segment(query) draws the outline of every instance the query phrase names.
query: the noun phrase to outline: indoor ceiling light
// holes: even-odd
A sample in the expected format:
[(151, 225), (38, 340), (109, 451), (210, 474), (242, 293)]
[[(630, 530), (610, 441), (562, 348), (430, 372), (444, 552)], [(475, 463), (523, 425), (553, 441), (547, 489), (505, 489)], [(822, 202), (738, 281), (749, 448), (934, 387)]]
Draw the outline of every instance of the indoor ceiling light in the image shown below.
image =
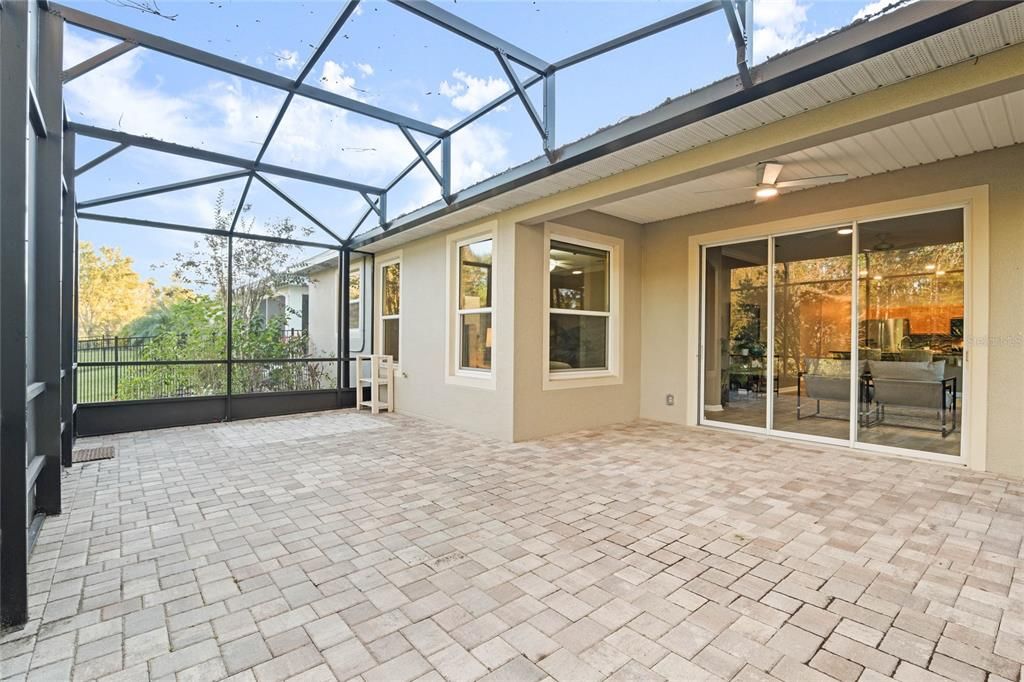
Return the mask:
[(576, 270), (572, 271), (573, 276), (574, 275), (579, 275), (583, 274), (583, 271), (581, 270)]
[(772, 198), (778, 195), (778, 189), (774, 187), (762, 187), (757, 189), (755, 193), (758, 198), (764, 199), (768, 198)]
[(848, 227), (846, 228), (842, 228), (838, 230), (838, 234), (843, 236), (852, 234), (853, 233), (853, 229)]

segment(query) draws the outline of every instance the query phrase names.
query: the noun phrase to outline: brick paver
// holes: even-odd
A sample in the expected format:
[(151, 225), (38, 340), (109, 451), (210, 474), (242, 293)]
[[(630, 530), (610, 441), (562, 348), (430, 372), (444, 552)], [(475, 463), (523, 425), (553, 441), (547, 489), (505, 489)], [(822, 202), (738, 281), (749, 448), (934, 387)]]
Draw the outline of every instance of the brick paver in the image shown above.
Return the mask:
[(117, 459), (78, 465), (64, 476), (66, 514), (46, 521), (30, 567), (31, 619), (26, 628), (0, 635), (0, 677), (7, 679), (235, 679), (492, 680), (779, 679), (1019, 680), (1024, 649), (1024, 482), (938, 465), (644, 421), (519, 444), (499, 443), (444, 426), (397, 415), (375, 417), (342, 411), (96, 438), (86, 445), (115, 445)]

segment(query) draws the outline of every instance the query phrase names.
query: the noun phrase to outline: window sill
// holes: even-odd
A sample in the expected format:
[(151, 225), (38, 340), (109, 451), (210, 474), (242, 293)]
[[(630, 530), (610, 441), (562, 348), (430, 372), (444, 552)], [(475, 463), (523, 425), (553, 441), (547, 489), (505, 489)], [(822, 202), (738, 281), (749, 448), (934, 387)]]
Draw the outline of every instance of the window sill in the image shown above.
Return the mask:
[(563, 372), (549, 373), (544, 376), (543, 390), (554, 390), (597, 387), (623, 384), (623, 380), (620, 374), (611, 370), (603, 370), (599, 371)]
[(489, 390), (496, 390), (496, 382), (493, 372), (470, 372), (460, 371), (453, 374), (447, 374), (445, 383), (449, 385), (454, 385)]

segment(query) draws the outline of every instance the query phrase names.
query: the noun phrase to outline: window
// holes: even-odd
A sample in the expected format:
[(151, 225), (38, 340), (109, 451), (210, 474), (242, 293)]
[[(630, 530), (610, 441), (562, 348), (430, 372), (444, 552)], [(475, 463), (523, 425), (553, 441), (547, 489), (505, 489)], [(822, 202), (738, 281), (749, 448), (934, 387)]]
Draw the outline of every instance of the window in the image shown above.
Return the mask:
[(492, 364), (493, 328), (492, 322), (493, 270), (493, 240), (489, 238), (458, 245), (458, 270), (457, 323), (459, 370), (490, 372)]
[(399, 362), (400, 334), (400, 300), (401, 296), (400, 275), (401, 262), (392, 262), (382, 265), (381, 271), (382, 288), (381, 325), (381, 349), (383, 354), (392, 356), (395, 362)]
[(547, 315), (548, 321), (547, 355), (548, 379), (614, 376), (617, 372), (618, 331), (618, 260), (621, 244), (618, 240), (599, 242), (551, 235), (548, 240)]
[(351, 333), (359, 334), (362, 320), (361, 307), (361, 271), (358, 267), (350, 270), (348, 285), (349, 289), (348, 318), (349, 329)]

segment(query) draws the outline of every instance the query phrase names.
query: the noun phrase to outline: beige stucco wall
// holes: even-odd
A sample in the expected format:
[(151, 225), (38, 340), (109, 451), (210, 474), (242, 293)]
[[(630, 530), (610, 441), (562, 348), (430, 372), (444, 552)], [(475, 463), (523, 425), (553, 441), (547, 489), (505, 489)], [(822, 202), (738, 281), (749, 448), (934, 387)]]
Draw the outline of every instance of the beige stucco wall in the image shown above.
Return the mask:
[[(495, 381), (493, 387), (462, 385), (449, 382), (446, 335), (450, 319), (448, 301), (447, 235), (437, 235), (407, 244), (397, 251), (382, 252), (375, 257), (378, 266), (397, 255), (401, 256), (401, 327), (400, 358), (396, 375), (396, 410), (462, 427), (475, 432), (505, 440), (512, 439), (512, 349), (509, 341), (513, 329), (512, 313), (514, 224), (483, 223), (477, 227), (496, 229), (495, 252), (496, 265), (494, 287), (495, 343), (493, 354)], [(380, 308), (380, 286), (375, 286), (375, 309), (378, 319)], [(375, 344), (380, 342), (379, 325), (375, 330)]]
[(515, 293), (515, 368), (513, 434), (515, 441), (561, 432), (635, 420), (639, 413), (640, 385), (640, 340), (642, 227), (634, 223), (595, 212), (585, 212), (560, 219), (558, 225), (623, 239), (622, 256), (623, 297), (622, 316), (621, 382), (610, 385), (551, 389), (544, 390), (543, 379), (547, 361), (542, 357), (543, 337), (548, 331), (543, 312), (545, 271), (548, 267), (549, 256), (544, 247), (544, 225), (519, 225), (516, 232)]
[(308, 332), (312, 355), (319, 357), (335, 357), (337, 353), (337, 278), (338, 272), (337, 268), (328, 268), (311, 274), (308, 284), (309, 306), (309, 325)]
[[(980, 185), (989, 186), (989, 334), (992, 341), (987, 343), (989, 363), (986, 466), (990, 471), (1024, 477), (1024, 401), (1018, 396), (1018, 379), (1024, 371), (1024, 148), (1017, 146), (788, 195), (775, 202), (740, 205), (644, 226), (641, 416), (684, 424), (696, 398), (697, 377), (688, 375), (689, 355), (696, 355), (696, 348), (684, 348), (689, 310), (688, 244), (690, 235), (747, 226)], [(665, 394), (675, 394), (676, 406), (665, 406)]]

